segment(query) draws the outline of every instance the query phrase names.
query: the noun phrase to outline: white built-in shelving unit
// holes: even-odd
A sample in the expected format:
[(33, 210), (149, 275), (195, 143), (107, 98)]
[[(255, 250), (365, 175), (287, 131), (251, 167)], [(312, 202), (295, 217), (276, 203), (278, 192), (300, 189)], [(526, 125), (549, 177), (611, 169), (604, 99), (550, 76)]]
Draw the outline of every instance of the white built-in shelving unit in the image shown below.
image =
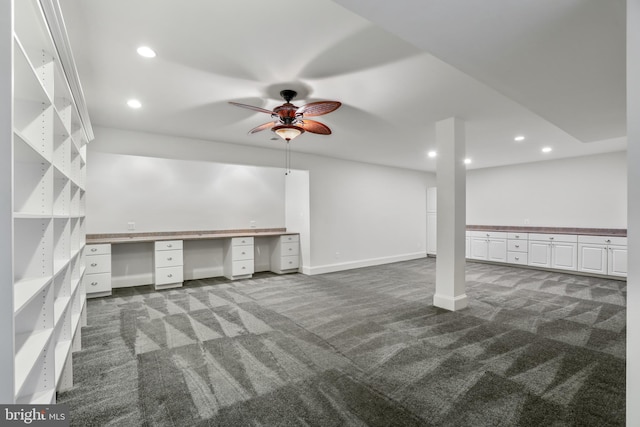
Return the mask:
[[(9, 173), (0, 175), (1, 192), (11, 195), (11, 200), (0, 199), (0, 228), (10, 232), (2, 237), (1, 257), (8, 252), (12, 262), (0, 264), (2, 294), (5, 304), (0, 307), (0, 379), (0, 403), (55, 404), (56, 392), (72, 386), (72, 351), (79, 349), (81, 326), (86, 323), (84, 277), (86, 143), (93, 138), (57, 0), (15, 0), (2, 3), (0, 13), (3, 40), (0, 44), (2, 75), (9, 76), (9, 82), (3, 77), (0, 86), (1, 101), (0, 116), (1, 123), (11, 123), (8, 132), (1, 125), (0, 157), (10, 160)], [(12, 88), (7, 101), (4, 96), (8, 84)]]

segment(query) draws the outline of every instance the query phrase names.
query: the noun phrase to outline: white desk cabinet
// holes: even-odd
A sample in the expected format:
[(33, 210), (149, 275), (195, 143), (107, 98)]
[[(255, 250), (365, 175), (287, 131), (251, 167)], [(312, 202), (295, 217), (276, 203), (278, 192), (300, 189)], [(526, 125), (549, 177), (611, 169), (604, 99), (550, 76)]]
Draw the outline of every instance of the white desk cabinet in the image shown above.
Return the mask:
[(181, 287), (183, 283), (183, 240), (171, 240), (169, 241), (158, 241), (154, 242), (154, 283), (155, 289), (163, 289)]
[(623, 277), (627, 277), (627, 237), (584, 236), (578, 236), (578, 270), (582, 272)]
[(99, 297), (111, 295), (112, 291), (111, 280), (111, 244), (99, 244), (95, 245), (86, 245), (86, 266), (84, 280), (86, 292), (88, 298), (95, 297)]
[(224, 248), (224, 276), (231, 280), (246, 278), (250, 278), (254, 272), (254, 237), (235, 237), (225, 241)]
[(271, 251), (271, 271), (280, 274), (297, 272), (299, 268), (299, 235), (283, 235), (276, 239), (274, 243), (274, 246)]

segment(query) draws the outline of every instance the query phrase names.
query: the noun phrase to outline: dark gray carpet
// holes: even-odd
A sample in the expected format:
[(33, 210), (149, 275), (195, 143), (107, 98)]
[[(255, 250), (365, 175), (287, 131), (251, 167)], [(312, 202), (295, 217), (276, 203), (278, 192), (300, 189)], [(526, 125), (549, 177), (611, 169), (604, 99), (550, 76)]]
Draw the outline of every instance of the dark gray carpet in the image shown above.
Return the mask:
[(88, 300), (88, 325), (82, 332), (83, 350), (73, 355), (75, 388), (58, 396), (58, 401), (70, 406), (72, 425), (165, 426), (589, 426), (625, 425), (625, 386), (626, 282), (480, 263), (467, 263), (469, 308), (455, 313), (432, 307), (436, 261), (432, 258), (316, 276), (259, 274), (252, 279), (232, 282), (222, 279), (191, 281), (182, 289), (156, 292), (149, 287), (121, 289), (108, 298)]

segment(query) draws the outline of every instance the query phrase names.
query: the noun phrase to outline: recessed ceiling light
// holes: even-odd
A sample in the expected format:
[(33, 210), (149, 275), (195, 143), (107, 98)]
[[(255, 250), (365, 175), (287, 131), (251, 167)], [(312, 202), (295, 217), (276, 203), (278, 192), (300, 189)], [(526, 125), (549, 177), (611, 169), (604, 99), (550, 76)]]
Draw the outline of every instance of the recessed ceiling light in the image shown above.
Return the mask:
[(471, 159), (469, 158), (465, 158), (464, 160), (464, 164), (468, 165), (469, 164), (471, 163)]
[(426, 154), (428, 154), (428, 157), (432, 158), (436, 157), (437, 153), (436, 151), (430, 151)]
[(148, 58), (153, 58), (156, 56), (156, 52), (154, 50), (147, 46), (141, 46), (137, 48), (137, 53), (141, 56)]
[(127, 101), (127, 105), (131, 108), (134, 109), (138, 109), (142, 107), (142, 105), (140, 101), (136, 99), (131, 99)]
[(542, 152), (544, 153), (548, 153), (552, 151), (552, 148), (550, 147), (544, 147), (543, 149), (542, 147)]
[(524, 136), (520, 135), (521, 136), (517, 136), (513, 139), (516, 141), (522, 141), (526, 138)]

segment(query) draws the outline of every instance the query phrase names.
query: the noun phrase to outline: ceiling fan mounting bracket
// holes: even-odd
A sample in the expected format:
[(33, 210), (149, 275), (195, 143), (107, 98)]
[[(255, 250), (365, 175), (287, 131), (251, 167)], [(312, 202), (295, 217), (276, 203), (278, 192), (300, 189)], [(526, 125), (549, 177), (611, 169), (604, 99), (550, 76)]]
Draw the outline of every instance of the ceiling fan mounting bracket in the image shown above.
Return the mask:
[(283, 99), (288, 103), (297, 96), (297, 92), (293, 90), (287, 89), (283, 89), (285, 90), (280, 91), (280, 94)]

